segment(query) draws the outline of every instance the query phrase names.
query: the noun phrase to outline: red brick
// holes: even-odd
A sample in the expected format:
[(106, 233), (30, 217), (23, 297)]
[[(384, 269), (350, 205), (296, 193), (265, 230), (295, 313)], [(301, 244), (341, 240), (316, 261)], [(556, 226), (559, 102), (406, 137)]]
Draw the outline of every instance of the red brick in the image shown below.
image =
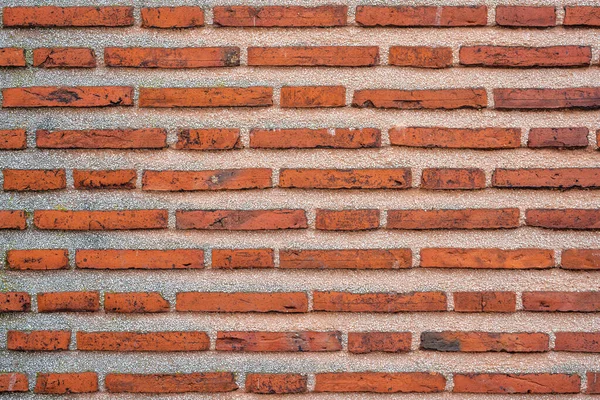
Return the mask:
[(168, 215), (167, 210), (134, 210), (112, 211), (73, 211), (51, 210), (36, 210), (34, 213), (34, 224), (38, 229), (49, 230), (74, 230), (85, 231), (108, 230), (163, 229), (167, 229)]
[(600, 88), (590, 87), (583, 87), (579, 88), (541, 89), (494, 89), (494, 96), (495, 108), (500, 109), (595, 109), (600, 108)]
[(372, 128), (352, 129), (348, 129), (338, 128), (330, 130), (326, 129), (316, 129), (301, 128), (297, 129), (252, 129), (250, 133), (250, 147), (255, 148), (278, 149), (283, 149), (296, 148), (301, 149), (324, 148), (340, 148), (353, 149), (381, 147), (381, 133), (379, 129)]
[(26, 215), (24, 211), (14, 210), (0, 210), (0, 230), (5, 229), (11, 229), (24, 230), (27, 226)]
[(26, 351), (45, 351), (68, 350), (71, 337), (71, 331), (49, 331), (51, 330), (25, 332), (19, 331), (7, 331), (7, 350)]
[(347, 231), (370, 230), (379, 228), (380, 220), (380, 211), (372, 209), (344, 210), (330, 210), (316, 209), (316, 215), (315, 228), (319, 230)]
[(229, 392), (236, 390), (238, 387), (235, 382), (234, 375), (229, 372), (203, 372), (205, 373), (175, 374), (121, 374), (111, 373), (107, 374), (105, 381), (106, 390), (110, 393), (175, 393), (198, 392), (208, 393)]
[(306, 216), (304, 210), (278, 209), (280, 210), (178, 210), (176, 213), (177, 225), (177, 229), (225, 230), (270, 230), (293, 229), (304, 229), (308, 228)]
[(21, 48), (16, 48), (0, 48), (0, 67), (26, 67), (27, 63), (25, 57), (25, 49)]
[(381, 168), (377, 169), (280, 169), (279, 186), (285, 188), (320, 189), (401, 189), (410, 188), (411, 184), (411, 170), (407, 168), (396, 168), (384, 169)]
[(27, 146), (26, 135), (26, 131), (21, 129), (8, 129), (6, 130), (0, 130), (0, 150), (16, 150), (25, 149)]
[(543, 333), (506, 333), (484, 332), (467, 332), (446, 331), (442, 332), (421, 332), (420, 350), (431, 350), (445, 352), (499, 352), (520, 353), (545, 352), (549, 350), (549, 338), (547, 334)]
[(248, 47), (248, 66), (277, 66), (281, 67), (290, 66), (314, 66), (337, 67), (361, 67), (374, 66), (379, 64), (379, 47), (375, 46), (310, 46), (297, 47), (290, 46), (286, 47)]
[(80, 6), (74, 7), (38, 6), (31, 7), (5, 7), (3, 10), (3, 21), (4, 27), (112, 27), (133, 26), (134, 22), (133, 7), (119, 6), (99, 7), (95, 6), (85, 7)]
[(341, 336), (341, 332), (337, 331), (321, 332), (306, 331), (290, 332), (263, 332), (253, 331), (249, 332), (233, 331), (219, 331), (217, 335), (216, 346), (217, 351), (260, 352), (329, 352), (342, 350)]
[(453, 62), (453, 58), (452, 49), (449, 47), (437, 47), (415, 46), (392, 46), (389, 50), (389, 56), (388, 63), (391, 65), (406, 67), (427, 68), (446, 68), (452, 66)]
[(280, 106), (283, 108), (307, 108), (330, 107), (344, 107), (346, 104), (346, 89), (342, 86), (286, 86), (281, 88), (281, 93)]
[(424, 393), (435, 393), (444, 391), (446, 383), (444, 376), (438, 373), (430, 372), (398, 372), (394, 373), (372, 372), (339, 372), (335, 373), (317, 373), (316, 376), (315, 392), (360, 392), (383, 393), (409, 393), (413, 392)]
[(516, 27), (550, 27), (556, 25), (556, 11), (554, 7), (547, 6), (545, 7), (521, 6), (496, 6), (496, 24), (501, 26)]
[(0, 373), (0, 393), (9, 392), (28, 392), (29, 388), (28, 376), (22, 373), (14, 372), (7, 372), (5, 373)]
[(141, 17), (142, 21), (141, 26), (145, 28), (161, 28), (165, 29), (174, 28), (190, 28), (202, 26), (204, 25), (204, 13), (202, 8), (194, 6), (179, 6), (177, 7), (166, 7), (144, 8), (141, 9)]
[(551, 229), (595, 230), (600, 229), (600, 209), (531, 209), (526, 211), (526, 225)]
[(531, 128), (529, 132), (527, 145), (531, 148), (582, 148), (588, 146), (588, 128), (583, 127), (581, 128)]
[(96, 57), (93, 49), (89, 48), (67, 47), (58, 47), (56, 48), (37, 48), (33, 50), (33, 66), (43, 68), (96, 68)]
[(405, 110), (416, 109), (451, 109), (474, 108), (478, 109), (487, 107), (487, 94), (485, 89), (477, 88), (472, 89), (444, 89), (422, 90), (378, 89), (372, 89), (356, 90), (353, 95), (352, 106), (362, 108), (405, 109)]
[(528, 394), (544, 394), (577, 393), (580, 391), (580, 377), (576, 374), (554, 374), (548, 373), (506, 374), (497, 373), (493, 374), (454, 374), (454, 393), (478, 393), (501, 394), (515, 394), (519, 393)]
[(561, 262), (561, 268), (572, 270), (600, 270), (600, 249), (567, 249), (562, 251)]
[(506, 250), (495, 248), (472, 248), (468, 249), (456, 248), (425, 248), (421, 250), (421, 257), (420, 266), (426, 268), (462, 268), (485, 269), (542, 269), (553, 268), (555, 263), (553, 250), (529, 248)]
[(600, 353), (600, 332), (555, 332), (555, 342), (554, 351), (581, 352)]
[(5, 169), (3, 170), (4, 182), (3, 187), (5, 191), (40, 191), (64, 189), (66, 188), (66, 174), (64, 169), (46, 170), (27, 170)]
[(308, 311), (308, 299), (306, 293), (302, 292), (292, 292), (288, 293), (282, 292), (258, 293), (258, 292), (235, 293), (227, 292), (182, 292), (177, 294), (176, 311), (209, 312), (258, 312), (262, 313), (269, 312), (296, 313), (303, 313)]
[(600, 394), (600, 373), (592, 372), (587, 372), (587, 386), (586, 393), (591, 394)]
[(600, 7), (586, 6), (565, 6), (565, 15), (563, 25), (568, 26), (585, 26), (600, 27)]
[(330, 27), (343, 26), (347, 24), (347, 15), (348, 11), (347, 6), (339, 6), (328, 5), (316, 7), (286, 6), (269, 6), (261, 7), (239, 6), (217, 6), (213, 8), (214, 18), (214, 24), (218, 26), (243, 27)]
[(212, 260), (211, 267), (220, 269), (257, 268), (274, 268), (274, 251), (271, 249), (212, 249)]
[(539, 168), (532, 168), (530, 169), (496, 169), (493, 175), (492, 183), (494, 187), (511, 188), (557, 188), (561, 189), (578, 188), (595, 188), (600, 187), (600, 168), (555, 168), (551, 169)]
[(387, 229), (393, 229), (421, 230), (432, 229), (504, 229), (517, 228), (519, 225), (519, 210), (515, 208), (507, 208), (503, 209), (472, 209), (450, 210), (388, 210), (388, 216)]
[(409, 312), (423, 312), (446, 311), (447, 304), (446, 299), (446, 295), (442, 292), (421, 292), (399, 293), (358, 293), (327, 291), (315, 291), (313, 294), (313, 310), (318, 311), (341, 312), (378, 312), (386, 313)]
[(351, 249), (349, 250), (280, 250), (280, 268), (301, 269), (395, 269), (410, 268), (412, 265), (412, 253), (410, 249)]
[(487, 24), (487, 7), (483, 6), (469, 7), (444, 7), (422, 6), (358, 6), (356, 9), (356, 21), (359, 25), (372, 27), (377, 26), (414, 27), (447, 27), (470, 26), (483, 26)]
[(389, 129), (390, 141), (392, 146), (424, 147), (468, 149), (507, 149), (520, 147), (521, 137), (521, 130), (514, 128), (487, 128), (467, 129), (435, 127), (410, 127), (402, 128), (398, 127)]
[(238, 149), (242, 147), (240, 140), (240, 129), (224, 129), (214, 128), (212, 129), (187, 129), (181, 130), (178, 134), (178, 141), (175, 146), (176, 149), (187, 150), (223, 150)]
[(483, 170), (474, 168), (427, 168), (422, 171), (421, 186), (422, 189), (438, 190), (473, 189), (482, 189), (486, 187), (485, 173)]
[(545, 292), (523, 292), (522, 297), (524, 310), (529, 311), (536, 311), (540, 312), (544, 311), (557, 312), (596, 312), (600, 311), (600, 292), (557, 292), (547, 291)]
[(405, 352), (409, 352), (411, 349), (412, 334), (409, 332), (348, 332), (348, 352), (357, 354), (377, 352), (388, 352), (392, 353)]
[(28, 293), (22, 292), (0, 292), (0, 313), (11, 312), (26, 312), (30, 311), (31, 307), (31, 299)]
[(185, 68), (228, 67), (240, 65), (240, 51), (239, 47), (188, 47), (184, 48), (136, 47), (121, 48), (115, 47), (107, 47), (104, 51), (104, 62), (106, 66), (113, 67), (156, 68), (174, 68), (178, 69)]
[(303, 393), (307, 391), (307, 377), (299, 374), (267, 374), (250, 373), (246, 375), (245, 388), (246, 392), (261, 394), (292, 394)]
[(6, 262), (9, 268), (13, 270), (54, 270), (67, 269), (69, 265), (68, 251), (64, 249), (34, 249), (30, 250), (11, 250), (7, 251), (7, 255)]
[(453, 293), (454, 303), (454, 312), (460, 312), (516, 312), (516, 296), (514, 292), (495, 292), (489, 291), (487, 292), (457, 292)]
[(100, 307), (99, 301), (100, 297), (98, 292), (89, 291), (83, 292), (56, 292), (38, 293), (37, 298), (38, 308), (38, 312), (92, 312), (99, 311)]
[(87, 393), (98, 392), (98, 375), (94, 372), (83, 372), (81, 373), (38, 373), (34, 392), (44, 394), (66, 394)]
[(152, 128), (148, 129), (133, 129), (85, 130), (66, 130), (52, 131), (40, 130), (36, 131), (36, 144), (38, 148), (76, 149), (160, 149), (166, 147), (166, 139), (167, 135), (165, 129)]
[(269, 107), (273, 105), (273, 89), (269, 87), (257, 87), (203, 87), (159, 88), (140, 88), (139, 103), (139, 107), (169, 108), (172, 107)]
[(82, 108), (96, 107), (133, 106), (133, 88), (122, 86), (81, 86), (77, 87), (55, 86), (38, 86), (32, 87), (8, 88), (2, 89), (3, 100), (1, 106), (6, 108), (23, 107), (84, 107)]
[(77, 349), (81, 351), (105, 351), (134, 352), (138, 351), (145, 352), (168, 352), (191, 351), (204, 351), (209, 349), (210, 341), (208, 335), (204, 332), (176, 332), (171, 332), (77, 332)]
[(75, 263), (77, 268), (88, 269), (109, 269), (113, 270), (128, 269), (199, 269), (204, 268), (204, 250), (188, 249), (164, 250), (140, 250), (118, 249), (96, 250), (85, 250), (81, 249), (76, 251)]
[(249, 168), (245, 169), (231, 169), (196, 171), (157, 171), (145, 170), (143, 174), (142, 186), (143, 190), (154, 191), (205, 191), (228, 190), (257, 189), (264, 189), (272, 187), (272, 170), (265, 168)]
[(77, 189), (87, 190), (90, 189), (136, 189), (137, 173), (134, 169), (121, 169), (119, 170), (73, 170), (74, 186)]
[(125, 293), (105, 293), (104, 307), (106, 312), (123, 313), (157, 313), (168, 312), (170, 309), (170, 305), (168, 301), (164, 299), (159, 292), (129, 292)]
[(460, 64), (468, 66), (497, 67), (515, 67), (519, 68), (542, 67), (570, 67), (589, 66), (591, 62), (591, 48), (586, 46), (564, 46), (542, 47), (497, 46), (464, 46), (460, 48)]

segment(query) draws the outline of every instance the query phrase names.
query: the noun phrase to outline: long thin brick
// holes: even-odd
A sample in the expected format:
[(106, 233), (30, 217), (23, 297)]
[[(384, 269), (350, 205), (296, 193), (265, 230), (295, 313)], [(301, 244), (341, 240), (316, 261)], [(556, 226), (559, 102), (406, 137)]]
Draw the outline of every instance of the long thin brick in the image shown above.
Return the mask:
[(196, 171), (155, 171), (147, 170), (143, 172), (142, 187), (143, 190), (155, 191), (201, 191), (224, 190), (261, 189), (265, 189), (272, 186), (272, 173), (271, 169), (261, 168), (249, 168), (247, 169), (231, 169)]
[(44, 230), (64, 230), (87, 231), (118, 230), (155, 229), (167, 229), (168, 215), (167, 210), (136, 210), (114, 211), (73, 211), (51, 210), (36, 210), (34, 213), (34, 224), (36, 228)]
[(386, 169), (383, 168), (379, 169), (294, 169), (284, 169), (280, 170), (279, 179), (279, 186), (285, 188), (320, 189), (405, 189), (411, 187), (411, 170), (407, 168), (392, 168)]
[(218, 26), (241, 27), (293, 27), (297, 28), (306, 27), (332, 27), (343, 26), (347, 24), (348, 6), (339, 6), (327, 5), (325, 6), (312, 7), (290, 6), (269, 6), (261, 7), (239, 6), (218, 6), (213, 8), (214, 18), (214, 24)]
[(583, 46), (563, 46), (541, 47), (499, 46), (464, 46), (460, 48), (460, 64), (467, 66), (498, 67), (532, 68), (549, 67), (576, 67), (589, 66), (592, 59), (591, 47)]
[(446, 380), (443, 375), (433, 372), (397, 372), (393, 373), (363, 372), (336, 372), (332, 373), (317, 373), (314, 392), (359, 392), (382, 393), (435, 393), (445, 391)]
[(183, 129), (178, 134), (178, 140), (175, 146), (176, 149), (185, 150), (202, 150), (206, 151), (240, 149), (242, 146), (240, 139), (240, 129), (229, 129), (209, 128), (207, 129)]
[(185, 332), (174, 332), (77, 332), (77, 349), (81, 351), (106, 351), (129, 352), (159, 352), (204, 351), (209, 349), (210, 341), (208, 335), (204, 332), (197, 332), (193, 331)]
[(121, 6), (116, 6), (100, 7), (92, 6), (86, 7), (82, 6), (68, 7), (46, 6), (33, 6), (31, 7), (5, 7), (3, 10), (3, 23), (4, 27), (119, 27), (132, 26), (134, 22), (133, 7)]
[(512, 27), (530, 27), (541, 28), (556, 26), (556, 11), (554, 7), (546, 6), (542, 7), (528, 6), (496, 6), (496, 24), (501, 26)]
[(202, 107), (206, 108), (213, 107), (268, 107), (273, 105), (273, 89), (269, 87), (219, 87), (195, 88), (191, 87), (181, 88), (140, 88), (139, 103), (139, 107), (167, 108), (176, 107)]
[(272, 66), (276, 67), (297, 66), (353, 67), (365, 67), (379, 65), (379, 48), (375, 46), (327, 46), (293, 47), (248, 47), (248, 66)]
[(254, 148), (271, 149), (299, 149), (332, 148), (357, 149), (362, 148), (373, 148), (381, 146), (381, 133), (379, 129), (372, 128), (352, 129), (337, 128), (332, 130), (324, 129), (310, 129), (306, 128), (286, 129), (260, 129), (256, 128), (251, 130), (250, 135), (250, 147)]
[(220, 67), (228, 67), (239, 66), (240, 60), (240, 49), (237, 47), (198, 47), (176, 48), (146, 47), (129, 47), (125, 48), (113, 47), (107, 47), (104, 51), (104, 62), (107, 67), (154, 68), (171, 68), (169, 69)]
[(110, 393), (186, 393), (190, 392), (205, 393), (231, 392), (237, 389), (233, 373), (227, 372), (205, 372), (201, 373), (193, 373), (185, 374), (181, 373), (171, 374), (124, 374), (110, 373), (106, 375), (105, 384), (106, 390)]
[(531, 128), (528, 135), (528, 141), (527, 146), (531, 148), (563, 148), (567, 149), (588, 147), (589, 143), (588, 137), (589, 129), (584, 127), (576, 128)]
[(279, 256), (280, 262), (280, 268), (293, 269), (393, 269), (410, 268), (412, 264), (412, 252), (408, 249), (352, 249), (350, 250), (280, 250)]
[(141, 26), (144, 28), (158, 28), (165, 29), (188, 28), (200, 27), (204, 25), (204, 12), (201, 7), (193, 6), (179, 6), (175, 7), (165, 7), (143, 8), (141, 10), (141, 17), (142, 21)]
[(546, 312), (596, 312), (600, 311), (600, 292), (570, 292), (548, 291), (540, 292), (524, 292), (522, 295), (523, 305), (523, 309), (527, 311)]
[(222, 230), (240, 230), (244, 231), (263, 230), (304, 229), (308, 228), (306, 216), (304, 210), (295, 210), (282, 209), (278, 210), (180, 210), (176, 211), (177, 227), (179, 229)]
[(342, 86), (285, 86), (281, 88), (280, 101), (281, 108), (318, 108), (323, 107), (327, 108), (334, 107), (344, 107), (346, 104), (346, 88)]
[(76, 251), (75, 262), (77, 268), (86, 269), (104, 269), (111, 270), (134, 269), (148, 270), (161, 269), (199, 269), (204, 268), (204, 251), (193, 249), (161, 250), (141, 250), (119, 249), (95, 250), (86, 250), (82, 249)]
[(457, 292), (453, 293), (454, 303), (454, 311), (459, 312), (467, 312), (471, 313), (476, 312), (488, 312), (499, 313), (516, 312), (516, 294), (513, 292), (501, 292), (485, 291), (483, 292)]
[(7, 108), (13, 108), (22, 107), (26, 108), (49, 107), (74, 107), (78, 108), (99, 107), (133, 106), (133, 88), (122, 86), (81, 86), (77, 87), (55, 86), (36, 86), (32, 87), (7, 88), (2, 89), (2, 107)]
[(106, 129), (98, 130), (94, 129), (86, 130), (60, 130), (54, 131), (40, 130), (36, 131), (36, 145), (40, 148), (69, 149), (158, 149), (165, 148), (167, 136), (166, 130), (158, 128), (149, 128), (147, 129)]
[(580, 378), (577, 374), (543, 373), (501, 374), (503, 373), (487, 374), (474, 374), (454, 374), (454, 393), (477, 393), (500, 394), (556, 394), (579, 393), (581, 382)]
[(579, 87), (577, 88), (545, 89), (494, 89), (494, 98), (495, 108), (500, 109), (546, 109), (550, 110), (563, 109), (596, 109), (600, 108), (600, 88), (594, 87)]
[(565, 6), (565, 15), (563, 25), (568, 26), (577, 26), (600, 27), (600, 7), (588, 6)]
[(520, 147), (521, 137), (521, 133), (520, 129), (514, 128), (479, 128), (475, 129), (434, 127), (398, 127), (389, 129), (390, 142), (392, 146), (400, 146), (434, 148), (475, 149), (508, 149)]
[(211, 268), (228, 269), (262, 268), (274, 268), (274, 251), (271, 249), (212, 249), (212, 261)]
[(109, 170), (78, 170), (73, 170), (74, 187), (77, 189), (87, 190), (98, 189), (136, 189), (137, 173), (134, 169)]
[(472, 89), (431, 89), (423, 90), (377, 89), (370, 89), (356, 90), (353, 95), (352, 106), (362, 108), (402, 109), (406, 110), (417, 109), (454, 109), (471, 108), (478, 109), (487, 107), (487, 94), (485, 90), (480, 88)]
[(422, 171), (421, 188), (432, 190), (455, 190), (482, 189), (486, 187), (485, 173), (483, 170), (474, 168), (427, 168)]
[(561, 260), (561, 268), (573, 270), (600, 270), (600, 249), (567, 249), (562, 251)]
[(245, 388), (246, 392), (261, 394), (295, 394), (307, 392), (307, 378), (305, 375), (297, 374), (282, 374), (251, 373), (246, 375)]
[(182, 292), (177, 294), (176, 310), (181, 311), (204, 312), (261, 312), (302, 313), (308, 311), (308, 299), (306, 293), (300, 292), (294, 292), (286, 293), (282, 292), (262, 293), (253, 292), (241, 293), (207, 292), (203, 293), (199, 292)]
[(452, 48), (448, 47), (436, 47), (414, 46), (392, 46), (389, 50), (389, 54), (388, 61), (389, 65), (405, 67), (428, 68), (446, 68), (452, 66), (453, 60)]
[(600, 229), (600, 209), (531, 209), (526, 211), (526, 223), (528, 226), (539, 227), (549, 229), (562, 229), (585, 230), (596, 230)]
[(71, 337), (71, 331), (49, 331), (51, 330), (26, 332), (20, 331), (11, 331), (13, 330), (7, 332), (7, 350), (24, 351), (49, 351), (68, 350)]
[(425, 332), (421, 333), (420, 347), (423, 350), (428, 350), (444, 352), (498, 352), (521, 353), (544, 352), (549, 351), (549, 336), (544, 333), (506, 333), (484, 332), (465, 332), (446, 331), (442, 332)]
[(411, 349), (412, 334), (409, 332), (348, 332), (348, 352), (356, 354), (360, 354), (376, 352), (396, 353), (403, 352), (409, 352)]
[(507, 188), (557, 188), (561, 189), (576, 188), (596, 188), (600, 187), (600, 168), (554, 168), (550, 169), (538, 168), (530, 169), (496, 169), (493, 175), (492, 182), (493, 186)]
[(441, 292), (422, 292), (400, 293), (359, 293), (324, 291), (315, 291), (313, 294), (313, 310), (318, 311), (341, 312), (367, 312), (386, 313), (409, 312), (423, 312), (446, 311), (446, 295)]
[(44, 170), (27, 170), (5, 169), (3, 171), (4, 180), (3, 187), (5, 191), (43, 191), (65, 189), (66, 187), (66, 174), (64, 169)]
[(600, 332), (555, 332), (555, 342), (554, 351), (579, 352), (596, 353), (600, 353)]
[(519, 210), (515, 208), (507, 208), (505, 209), (473, 209), (451, 210), (388, 210), (387, 229), (423, 230), (432, 229), (504, 229), (517, 228), (519, 225)]
[(90, 291), (86, 292), (83, 291), (79, 292), (58, 292), (38, 293), (37, 298), (38, 312), (92, 312), (99, 311), (100, 307), (99, 293)]
[(41, 68), (96, 68), (96, 57), (93, 49), (89, 48), (75, 47), (58, 47), (56, 48), (36, 48), (33, 52), (33, 66)]
[(356, 9), (356, 21), (359, 25), (370, 27), (381, 26), (404, 27), (449, 27), (472, 26), (482, 26), (487, 24), (487, 7), (483, 6), (469, 7), (450, 7), (446, 6), (442, 7), (428, 6), (358, 6)]
[(248, 332), (236, 331), (221, 331), (217, 333), (216, 348), (217, 351), (256, 352), (329, 352), (342, 350), (341, 332), (337, 331), (319, 332), (308, 331), (286, 332), (264, 332), (252, 331)]
[(334, 231), (354, 231), (378, 229), (380, 224), (380, 211), (373, 209), (343, 210), (330, 210), (316, 209), (316, 215), (315, 228), (319, 230)]
[(37, 376), (34, 392), (44, 394), (66, 394), (89, 393), (98, 392), (98, 377), (96, 372), (82, 372), (80, 373), (39, 373)]
[(157, 313), (168, 312), (170, 309), (170, 304), (159, 292), (126, 292), (122, 293), (105, 293), (104, 306), (106, 312), (119, 313)]
[(545, 269), (554, 267), (554, 251), (550, 250), (529, 248), (506, 250), (494, 248), (472, 248), (468, 249), (458, 248), (425, 248), (421, 250), (420, 266), (426, 268), (462, 268), (485, 269)]
[(6, 263), (9, 269), (18, 270), (54, 270), (67, 269), (69, 265), (68, 251), (64, 249), (33, 249), (31, 250), (10, 250), (7, 252)]

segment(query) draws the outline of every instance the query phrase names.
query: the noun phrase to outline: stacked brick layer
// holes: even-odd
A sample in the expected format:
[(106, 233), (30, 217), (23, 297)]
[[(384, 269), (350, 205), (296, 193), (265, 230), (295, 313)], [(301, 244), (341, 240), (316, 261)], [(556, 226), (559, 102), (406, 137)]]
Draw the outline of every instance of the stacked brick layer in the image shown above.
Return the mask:
[(378, 398), (401, 392), (405, 398), (530, 398), (569, 398), (600, 394), (600, 196), (599, 51), (600, 7), (592, 2), (554, 0), (538, 4), (513, 1), (376, 3), (358, 1), (281, 3), (103, 1), (92, 7), (70, 0), (62, 3), (7, 0), (2, 5), (0, 64), (0, 238), (0, 392), (10, 398), (79, 394), (91, 398), (179, 394), (226, 398), (253, 398), (254, 394), (303, 394), (311, 398)]

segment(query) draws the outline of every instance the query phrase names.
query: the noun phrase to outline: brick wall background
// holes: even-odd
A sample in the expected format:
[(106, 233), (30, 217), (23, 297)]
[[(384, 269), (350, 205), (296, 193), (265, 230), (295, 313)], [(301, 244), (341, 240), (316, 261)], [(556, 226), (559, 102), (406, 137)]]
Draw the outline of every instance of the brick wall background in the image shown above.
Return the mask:
[(405, 392), (404, 398), (519, 398), (577, 398), (600, 392), (600, 277), (600, 192), (598, 139), (600, 98), (598, 39), (600, 8), (595, 1), (546, 0), (542, 1), (449, 0), (298, 2), (260, 1), (97, 1), (98, 8), (70, 8), (87, 4), (73, 0), (3, 0), (0, 48), (2, 103), (0, 125), (0, 255), (0, 389), (11, 399), (82, 392), (91, 398), (142, 398), (151, 391), (175, 398), (253, 398), (258, 393), (285, 393), (306, 398), (390, 398), (380, 393)]

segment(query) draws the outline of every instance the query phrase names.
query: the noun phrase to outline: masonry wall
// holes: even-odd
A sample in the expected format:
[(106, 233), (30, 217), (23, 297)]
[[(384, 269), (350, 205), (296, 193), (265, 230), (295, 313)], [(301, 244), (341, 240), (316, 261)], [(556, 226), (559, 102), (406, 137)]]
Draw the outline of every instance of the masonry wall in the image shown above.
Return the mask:
[(600, 392), (600, 191), (598, 139), (600, 108), (599, 60), (600, 6), (594, 1), (546, 0), (318, 1), (97, 1), (94, 6), (74, 0), (3, 0), (0, 36), (0, 185), (0, 390), (8, 398), (32, 398), (45, 394), (84, 393), (84, 398), (146, 398), (150, 392), (169, 398), (257, 398), (269, 393), (294, 398), (388, 398), (398, 396), (409, 399), (583, 398)]

